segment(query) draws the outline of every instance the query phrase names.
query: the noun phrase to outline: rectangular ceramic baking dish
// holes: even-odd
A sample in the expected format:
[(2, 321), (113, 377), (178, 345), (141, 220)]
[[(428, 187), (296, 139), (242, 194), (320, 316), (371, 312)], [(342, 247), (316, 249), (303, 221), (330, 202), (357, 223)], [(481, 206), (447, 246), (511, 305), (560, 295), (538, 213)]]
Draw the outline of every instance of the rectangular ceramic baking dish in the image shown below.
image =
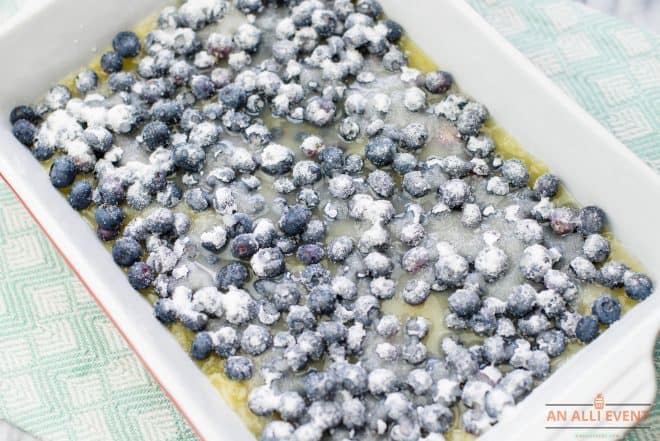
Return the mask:
[[(202, 439), (236, 441), (254, 439), (166, 329), (153, 318), (150, 305), (132, 290), (123, 274), (86, 223), (51, 185), (41, 165), (12, 137), (7, 115), (15, 104), (36, 101), (55, 81), (80, 68), (107, 46), (116, 30), (130, 29), (164, 4), (163, 0), (49, 0), (25, 9), (0, 30), (0, 56), (4, 63), (0, 73), (0, 173), (78, 275), (110, 319)], [(612, 230), (631, 253), (643, 262), (656, 284), (660, 279), (660, 242), (658, 233), (660, 214), (660, 177), (611, 135), (520, 54), (462, 0), (382, 0), (386, 13), (403, 25), (412, 38), (436, 62), (454, 74), (463, 90), (487, 105), (495, 119), (534, 156), (543, 160), (566, 184), (578, 201), (602, 206), (609, 215)], [(575, 431), (545, 429), (546, 403), (590, 403), (598, 392), (610, 403), (650, 403), (656, 395), (652, 355), (653, 343), (660, 327), (660, 296), (657, 292), (628, 313), (597, 340), (574, 356), (518, 406), (513, 415), (482, 436), (482, 440), (575, 439)], [(626, 429), (607, 430), (612, 436)]]

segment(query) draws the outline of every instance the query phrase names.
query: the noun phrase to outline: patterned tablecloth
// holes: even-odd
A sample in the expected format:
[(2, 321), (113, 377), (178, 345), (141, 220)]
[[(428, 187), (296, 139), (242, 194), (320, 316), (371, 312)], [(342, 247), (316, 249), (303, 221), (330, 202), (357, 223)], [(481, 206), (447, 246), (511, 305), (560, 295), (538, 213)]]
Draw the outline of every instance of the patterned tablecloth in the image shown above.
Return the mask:
[[(0, 417), (44, 440), (122, 440), (131, 441), (154, 440), (195, 440), (194, 434), (82, 286), (78, 280), (4, 183), (0, 183)], [(660, 170), (660, 38), (652, 33), (629, 25), (568, 0), (468, 0), (471, 5), (554, 81), (652, 168)], [(660, 439), (660, 406), (656, 399), (651, 418), (655, 431), (637, 431), (627, 435), (629, 440)], [(0, 0), (0, 22), (28, 2), (44, 0)], [(656, 368), (660, 373), (660, 344), (655, 345)]]

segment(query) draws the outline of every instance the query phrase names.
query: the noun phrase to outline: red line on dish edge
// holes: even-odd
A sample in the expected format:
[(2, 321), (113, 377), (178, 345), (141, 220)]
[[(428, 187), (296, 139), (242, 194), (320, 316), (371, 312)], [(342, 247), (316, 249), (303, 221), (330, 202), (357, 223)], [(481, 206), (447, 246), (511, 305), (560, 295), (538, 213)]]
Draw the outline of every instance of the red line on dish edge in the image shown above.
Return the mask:
[(112, 315), (92, 289), (87, 281), (72, 263), (55, 241), (44, 226), (38, 219), (27, 203), (5, 177), (0, 170), (0, 179), (5, 183), (27, 211), (42, 231), (70, 268), (105, 315), (110, 321), (126, 342), (129, 347), (136, 356), (147, 371), (161, 388), (167, 397), (184, 417), (197, 437), (201, 440), (205, 441), (198, 429), (174, 397), (155, 372), (149, 365), (137, 349), (137, 345), (135, 345), (114, 319)]

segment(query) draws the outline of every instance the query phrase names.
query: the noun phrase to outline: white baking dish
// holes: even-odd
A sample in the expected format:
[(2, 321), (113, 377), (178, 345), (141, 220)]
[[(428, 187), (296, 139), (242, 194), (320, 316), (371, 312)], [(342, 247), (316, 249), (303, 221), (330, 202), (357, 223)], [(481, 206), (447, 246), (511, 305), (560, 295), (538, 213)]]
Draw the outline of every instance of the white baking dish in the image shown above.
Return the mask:
[[(88, 62), (96, 48), (105, 48), (117, 30), (129, 29), (164, 3), (158, 0), (115, 0), (109, 1), (53, 0), (24, 11), (0, 31), (0, 55), (4, 63), (0, 73), (0, 172), (74, 269), (96, 300), (203, 440), (249, 440), (254, 439), (164, 327), (153, 318), (149, 304), (133, 291), (91, 229), (51, 185), (41, 165), (11, 135), (7, 116), (14, 105), (38, 99), (50, 85)], [(417, 0), (411, 1), (383, 0), (387, 14), (402, 23), (415, 42), (438, 63), (454, 73), (463, 89), (487, 105), (496, 119), (535, 156), (543, 160), (566, 183), (570, 192), (581, 202), (601, 205), (609, 215), (612, 230), (631, 252), (645, 264), (649, 274), (657, 283), (660, 279), (659, 223), (660, 177), (600, 126), (461, 0)], [(516, 408), (516, 413), (481, 437), (485, 440), (518, 439), (574, 439), (575, 431), (545, 430), (546, 403), (590, 402), (601, 391), (609, 402), (648, 403), (656, 394), (651, 353), (660, 324), (660, 295), (656, 293), (631, 311), (592, 344), (574, 356)], [(614, 435), (624, 429), (606, 432)]]

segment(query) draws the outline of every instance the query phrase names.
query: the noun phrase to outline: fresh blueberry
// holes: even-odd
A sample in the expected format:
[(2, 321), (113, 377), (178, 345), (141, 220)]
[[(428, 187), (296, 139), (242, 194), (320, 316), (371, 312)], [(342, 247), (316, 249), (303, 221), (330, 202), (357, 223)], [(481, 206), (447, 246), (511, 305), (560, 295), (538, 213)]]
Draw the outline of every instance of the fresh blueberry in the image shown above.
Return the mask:
[(238, 356), (231, 356), (225, 361), (224, 368), (225, 375), (230, 379), (236, 381), (244, 381), (249, 379), (252, 377), (254, 368), (253, 363), (249, 358)]
[(111, 147), (113, 142), (113, 136), (110, 131), (102, 127), (89, 127), (83, 131), (83, 139), (92, 149), (97, 155), (102, 155), (108, 151)]
[(383, 12), (382, 7), (377, 0), (358, 0), (356, 4), (356, 10), (358, 13), (366, 15), (376, 20)]
[(615, 298), (609, 295), (601, 295), (592, 303), (592, 314), (596, 316), (601, 323), (608, 324), (614, 323), (616, 321), (620, 318), (621, 308), (620, 302)]
[(378, 167), (383, 167), (389, 165), (393, 162), (396, 151), (395, 145), (393, 140), (387, 137), (379, 136), (369, 140), (366, 145), (365, 150), (365, 156), (371, 163)]
[(575, 331), (576, 337), (581, 341), (585, 343), (591, 342), (593, 340), (598, 336), (599, 332), (599, 327), (597, 318), (593, 316), (583, 316), (578, 322)]
[(294, 334), (299, 334), (306, 329), (312, 329), (316, 324), (316, 319), (308, 306), (300, 306), (293, 304), (290, 308), (286, 320), (289, 331)]
[(49, 174), (50, 174), (50, 180), (53, 186), (57, 188), (65, 188), (72, 184), (77, 173), (76, 165), (73, 160), (68, 156), (59, 156), (54, 161), (51, 166)]
[(556, 357), (565, 351), (566, 343), (566, 336), (562, 331), (554, 329), (556, 330), (549, 330), (541, 333), (536, 340), (539, 349), (544, 351), (551, 357)]
[(330, 176), (336, 171), (342, 169), (344, 160), (344, 155), (342, 150), (337, 147), (333, 146), (327, 146), (319, 153), (318, 158), (321, 163), (321, 169), (325, 175)]
[(168, 299), (158, 299), (154, 306), (154, 314), (158, 320), (165, 324), (169, 324), (173, 323), (176, 319), (176, 312), (173, 307), (172, 302)]
[(645, 299), (650, 296), (653, 290), (653, 284), (649, 277), (643, 274), (637, 273), (630, 275), (624, 276), (624, 289), (629, 298), (640, 301)]
[(230, 218), (225, 221), (225, 226), (227, 230), (229, 237), (235, 237), (240, 234), (244, 234), (252, 232), (253, 228), (253, 223), (249, 216), (243, 213), (233, 213)]
[(330, 371), (318, 371), (312, 370), (303, 377), (303, 390), (306, 397), (312, 402), (327, 399), (331, 399), (337, 389), (338, 383), (337, 375)]
[(551, 198), (557, 194), (559, 186), (559, 180), (556, 176), (549, 173), (545, 173), (537, 178), (534, 184), (533, 189), (535, 195), (539, 199), (546, 197)]
[(174, 148), (174, 164), (178, 167), (185, 171), (192, 172), (199, 172), (203, 167), (206, 155), (203, 149), (197, 145), (187, 144), (180, 144)]
[(505, 160), (501, 168), (502, 177), (513, 187), (516, 188), (527, 186), (529, 179), (529, 173), (527, 167), (521, 160), (515, 159)]
[(183, 106), (175, 100), (159, 100), (151, 106), (151, 116), (156, 120), (162, 121), (169, 125), (178, 123), (182, 117), (184, 110)]
[(33, 146), (32, 151), (33, 156), (39, 161), (43, 161), (47, 160), (51, 158), (55, 152), (55, 147), (46, 143), (42, 143), (37, 141), (35, 145)]
[(307, 244), (299, 246), (296, 254), (297, 257), (303, 264), (308, 265), (314, 264), (320, 262), (324, 256), (324, 252), (322, 247), (318, 245), (314, 244)]
[(449, 309), (462, 317), (468, 317), (476, 313), (481, 305), (481, 301), (477, 292), (472, 289), (459, 289), (452, 294), (449, 298)]
[(116, 263), (121, 266), (130, 266), (141, 258), (142, 254), (142, 249), (139, 243), (134, 239), (130, 237), (122, 237), (115, 242), (112, 247), (112, 255), (115, 262)]
[(244, 89), (236, 84), (231, 83), (221, 88), (218, 92), (218, 98), (220, 102), (230, 109), (236, 109), (240, 108), (246, 104), (247, 97)]
[(190, 82), (190, 88), (195, 98), (199, 100), (205, 100), (211, 98), (215, 93), (215, 85), (208, 76), (204, 75), (194, 75)]
[(112, 41), (113, 48), (120, 57), (127, 58), (135, 57), (141, 51), (141, 44), (139, 39), (135, 33), (130, 31), (123, 31), (116, 34)]
[(103, 71), (109, 74), (115, 73), (121, 71), (123, 67), (122, 57), (116, 52), (107, 52), (102, 55), (100, 63)]
[(37, 130), (36, 126), (33, 123), (26, 119), (18, 119), (13, 125), (12, 129), (12, 133), (16, 139), (24, 145), (29, 147), (33, 145), (35, 138)]
[(232, 285), (239, 288), (246, 282), (249, 277), (248, 271), (245, 265), (239, 262), (231, 262), (219, 269), (215, 277), (215, 283), (218, 288), (225, 290)]
[(272, 337), (267, 328), (257, 325), (249, 325), (244, 331), (240, 341), (241, 349), (248, 354), (254, 356), (260, 355), (272, 346)]
[(92, 200), (92, 196), (93, 188), (91, 182), (88, 180), (80, 180), (75, 182), (72, 186), (67, 198), (69, 203), (74, 209), (78, 210), (82, 210), (86, 208), (91, 204)]
[(104, 203), (115, 205), (119, 205), (126, 197), (126, 191), (120, 179), (112, 177), (110, 177), (101, 180), (98, 185), (98, 191), (101, 198)]
[(170, 131), (167, 125), (161, 121), (158, 120), (147, 123), (144, 127), (142, 133), (142, 139), (148, 149), (152, 151), (161, 146), (166, 146), (170, 138)]
[(207, 332), (201, 332), (196, 334), (191, 347), (191, 356), (198, 360), (203, 360), (209, 356), (213, 349), (213, 343), (210, 334)]
[(35, 110), (28, 106), (24, 105), (17, 105), (10, 113), (10, 123), (13, 125), (19, 120), (23, 119), (29, 121), (34, 124), (37, 124), (41, 119)]
[(427, 90), (432, 93), (437, 94), (441, 94), (447, 92), (451, 87), (453, 83), (453, 76), (448, 72), (440, 70), (436, 70), (438, 71), (433, 71), (426, 74), (424, 84)]
[(334, 306), (336, 299), (336, 295), (329, 284), (319, 284), (310, 290), (307, 301), (307, 305), (312, 312), (317, 315), (331, 314), (334, 310)]
[(226, 326), (219, 329), (215, 332), (216, 342), (215, 351), (218, 356), (222, 358), (227, 358), (233, 356), (238, 350), (240, 343), (238, 335), (235, 329), (228, 326)]
[(304, 232), (311, 218), (311, 211), (306, 207), (300, 204), (296, 204), (288, 208), (279, 221), (279, 226), (283, 233), (289, 236), (294, 236)]
[(119, 230), (112, 230), (106, 229), (99, 227), (97, 227), (97, 236), (100, 240), (105, 241), (110, 241), (116, 239), (119, 234)]
[(173, 213), (171, 210), (164, 208), (158, 208), (151, 212), (145, 219), (145, 225), (148, 231), (154, 234), (162, 235), (171, 232), (174, 228), (174, 224), (175, 218)]
[(98, 77), (96, 73), (93, 70), (87, 69), (80, 72), (77, 76), (75, 80), (75, 86), (79, 93), (85, 94), (93, 90), (97, 87)]
[(153, 282), (155, 278), (153, 271), (150, 266), (142, 262), (134, 262), (130, 267), (128, 271), (128, 280), (132, 287), (137, 290), (147, 289)]
[(513, 316), (518, 318), (523, 317), (530, 313), (536, 305), (537, 293), (531, 285), (525, 284), (523, 285), (519, 285), (514, 288), (507, 300), (507, 311)]
[(95, 220), (99, 227), (106, 230), (117, 231), (124, 219), (124, 212), (122, 208), (114, 205), (103, 204), (95, 210)]
[(402, 26), (398, 23), (392, 20), (387, 19), (380, 22), (385, 26), (387, 30), (386, 34), (386, 38), (389, 42), (393, 43), (397, 43), (401, 38), (403, 34), (403, 30)]
[(603, 210), (595, 206), (588, 206), (581, 209), (579, 215), (578, 225), (577, 227), (579, 232), (586, 236), (593, 234), (601, 233), (606, 221), (606, 216)]
[(242, 259), (247, 259), (253, 256), (259, 249), (259, 245), (256, 239), (252, 233), (245, 234), (240, 234), (234, 238), (231, 242), (230, 247), (232, 255), (237, 258)]
[(107, 82), (108, 86), (112, 91), (117, 92), (130, 92), (133, 86), (136, 82), (136, 76), (131, 72), (124, 72), (121, 71), (112, 73), (108, 77)]

